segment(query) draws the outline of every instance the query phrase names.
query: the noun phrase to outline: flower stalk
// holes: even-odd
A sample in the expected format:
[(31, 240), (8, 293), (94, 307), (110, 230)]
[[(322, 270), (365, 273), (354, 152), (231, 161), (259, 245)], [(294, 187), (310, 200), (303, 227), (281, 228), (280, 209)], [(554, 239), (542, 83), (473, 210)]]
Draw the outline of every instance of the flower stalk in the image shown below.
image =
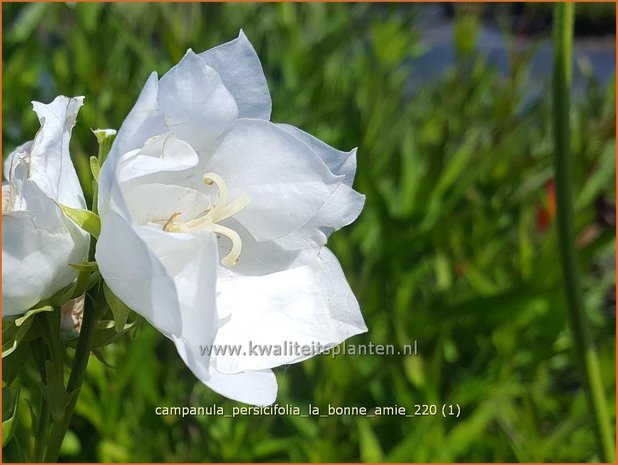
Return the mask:
[(574, 11), (575, 3), (557, 3), (554, 8), (554, 20), (553, 41), (554, 56), (552, 88), (552, 112), (554, 139), (554, 160), (557, 206), (557, 229), (561, 267), (567, 306), (577, 359), (585, 379), (585, 387), (593, 418), (595, 431), (599, 446), (600, 460), (614, 463), (614, 445), (597, 354), (588, 328), (584, 310), (583, 292), (580, 278), (576, 247), (576, 239), (573, 215), (573, 193), (572, 182), (573, 162), (570, 150), (570, 123), (569, 119)]
[[(42, 395), (40, 399), (39, 409), (33, 453), (31, 459), (34, 462), (42, 462), (43, 460), (46, 443), (50, 417), (50, 405)], [(47, 380), (45, 362), (49, 359), (47, 347), (41, 338), (36, 338), (32, 345), (33, 354), (41, 377), (41, 383), (46, 384)], [(38, 319), (39, 325), (40, 323), (44, 332), (46, 330), (40, 316)]]
[(63, 416), (53, 422), (45, 457), (45, 462), (57, 462), (62, 443), (68, 429), (85, 375), (91, 349), (95, 329), (98, 322), (105, 311), (105, 307), (97, 302), (87, 298), (84, 313), (84, 317), (80, 334), (77, 345), (74, 362), (71, 371), (66, 390), (69, 400)]

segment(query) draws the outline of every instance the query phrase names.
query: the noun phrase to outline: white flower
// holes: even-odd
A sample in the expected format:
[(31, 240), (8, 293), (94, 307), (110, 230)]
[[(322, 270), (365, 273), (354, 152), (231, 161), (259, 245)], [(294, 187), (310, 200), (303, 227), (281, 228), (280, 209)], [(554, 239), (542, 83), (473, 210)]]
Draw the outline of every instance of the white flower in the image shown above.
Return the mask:
[(22, 145), (9, 155), (4, 165), (4, 173), (8, 180), (2, 187), (2, 316), (21, 315), (40, 301), (52, 296), (75, 279), (77, 273), (68, 263), (80, 263), (88, 254), (89, 236), (63, 214), (58, 204), (63, 204), (75, 208), (85, 208), (84, 196), (69, 154), (69, 143), (72, 129), (78, 112), (83, 103), (83, 97), (70, 98), (59, 95), (51, 104), (33, 103), (33, 107), (40, 120), (41, 128), (32, 141)]
[[(314, 353), (282, 353), (285, 344), (332, 346), (366, 329), (359, 308), (334, 255), (324, 247), (328, 234), (352, 222), (361, 212), (365, 198), (350, 187), (356, 170), (355, 150), (342, 153), (294, 127), (270, 123), (271, 100), (259, 59), (242, 31), (237, 39), (196, 56), (190, 49), (180, 63), (158, 80), (156, 74), (150, 76), (136, 104), (122, 126), (101, 172), (99, 210), (103, 226), (95, 257), (103, 277), (115, 294), (174, 342), (181, 357), (199, 379), (221, 395), (252, 404), (265, 405), (274, 402), (278, 386), (271, 368), (305, 359)], [(271, 355), (215, 353), (240, 344), (247, 353), (250, 345), (264, 344), (271, 347)]]

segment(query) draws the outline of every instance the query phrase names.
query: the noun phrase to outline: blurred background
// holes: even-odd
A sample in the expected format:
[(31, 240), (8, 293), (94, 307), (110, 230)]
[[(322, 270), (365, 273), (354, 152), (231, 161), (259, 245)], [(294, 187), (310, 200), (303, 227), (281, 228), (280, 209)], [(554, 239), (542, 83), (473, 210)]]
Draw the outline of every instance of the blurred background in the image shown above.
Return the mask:
[[(71, 429), (64, 443), (61, 460), (77, 462), (325, 461), (599, 462), (581, 378), (576, 368), (564, 301), (557, 253), (549, 110), (551, 4), (203, 4), (3, 3), (3, 155), (35, 135), (38, 125), (30, 100), (49, 102), (58, 94), (86, 96), (73, 136), (72, 155), (91, 199), (87, 157), (98, 150), (90, 128), (118, 128), (134, 103), (150, 71), (167, 72), (189, 48), (199, 52), (232, 39), (243, 29), (260, 55), (273, 100), (273, 121), (291, 123), (345, 151), (358, 146), (358, 171), (355, 188), (367, 196), (365, 210), (354, 224), (334, 234), (330, 242), (362, 307), (370, 331), (347, 342), (404, 345), (417, 341), (418, 355), (318, 357), (276, 370), (280, 388), (278, 404), (365, 407), (425, 404), (460, 404), (462, 416), (301, 418), (293, 416), (256, 416), (232, 419), (216, 416), (156, 416), (156, 406), (222, 406), (229, 412), (234, 404), (201, 385), (179, 359), (173, 344), (147, 324), (102, 351), (109, 368), (92, 356)], [(599, 353), (613, 421), (615, 410), (615, 4), (577, 4), (572, 127), (578, 242), (587, 313)], [(15, 383), (23, 387), (23, 403), (39, 396), (35, 370), (22, 372)], [(17, 438), (26, 445), (31, 440), (28, 408), (22, 408)], [(15, 439), (4, 450), (4, 461), (19, 460)]]

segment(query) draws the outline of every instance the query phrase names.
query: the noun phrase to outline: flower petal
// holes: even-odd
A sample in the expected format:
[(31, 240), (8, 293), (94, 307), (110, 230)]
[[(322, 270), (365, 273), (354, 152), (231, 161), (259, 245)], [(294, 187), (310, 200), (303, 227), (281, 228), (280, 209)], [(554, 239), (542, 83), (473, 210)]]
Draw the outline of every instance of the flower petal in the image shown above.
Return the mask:
[(349, 152), (345, 152), (335, 149), (319, 139), (309, 134), (294, 126), (286, 124), (277, 124), (277, 126), (307, 144), (322, 160), (335, 175), (344, 176), (343, 182), (351, 188), (356, 172), (356, 148)]
[(278, 387), (276, 378), (273, 372), (269, 370), (250, 371), (231, 374), (221, 373), (215, 370), (211, 369), (209, 379), (201, 379), (206, 385), (214, 391), (228, 398), (253, 405), (264, 406), (273, 404), (276, 399)]
[(240, 119), (225, 136), (212, 155), (204, 160), (204, 170), (214, 171), (227, 182), (232, 200), (243, 193), (249, 194), (250, 203), (235, 216), (259, 242), (284, 236), (305, 224), (314, 216), (336, 188), (340, 179), (332, 174), (316, 154), (305, 144), (270, 122), (254, 119)]
[(288, 235), (278, 240), (278, 244), (286, 249), (300, 249), (308, 247), (319, 247), (326, 245), (328, 237), (335, 231), (352, 223), (360, 214), (364, 206), (365, 200), (365, 196), (357, 192), (347, 185), (342, 183), (322, 206), (316, 215), (307, 223), (300, 228)]
[(244, 118), (270, 119), (272, 105), (266, 79), (259, 59), (253, 46), (241, 30), (237, 39), (231, 41), (213, 48), (198, 55), (220, 75), (225, 86), (234, 97), (238, 106), (239, 117)]
[(157, 73), (153, 71), (147, 80), (135, 104), (123, 122), (114, 140), (112, 147), (108, 156), (108, 161), (118, 158), (128, 152), (142, 147), (146, 140), (154, 136), (166, 133), (167, 129), (164, 124), (162, 115), (158, 111), (158, 95), (159, 83)]
[(20, 145), (16, 148), (8, 155), (3, 164), (3, 175), (6, 180), (12, 179), (15, 175), (15, 170), (18, 164), (19, 159), (30, 154), (33, 141), (30, 141)]
[(165, 124), (174, 135), (192, 145), (197, 152), (208, 149), (221, 134), (229, 128), (238, 117), (238, 107), (234, 98), (223, 84), (218, 73), (196, 54), (189, 49), (182, 60), (161, 78), (159, 85), (159, 108), (164, 118)]
[(170, 134), (149, 138), (141, 149), (131, 151), (123, 155), (118, 161), (118, 182), (123, 183), (139, 178), (149, 176), (148, 182), (153, 182), (157, 179), (169, 179), (169, 172), (186, 170), (197, 165), (199, 161), (199, 157), (190, 145)]
[[(51, 230), (42, 228), (35, 223), (33, 214), (29, 211), (16, 211), (3, 214), (2, 221), (2, 312), (3, 316), (22, 314), (40, 301), (50, 297), (73, 281), (78, 273), (67, 264), (79, 263), (87, 256), (89, 240), (82, 238), (83, 233), (67, 219), (65, 223), (57, 219), (56, 228)], [(57, 206), (50, 200), (49, 208), (58, 218), (61, 214)]]
[(279, 241), (287, 248), (300, 248), (304, 246), (321, 246), (326, 244), (328, 236), (333, 232), (353, 222), (359, 215), (364, 205), (365, 197), (352, 189), (352, 185), (356, 170), (356, 148), (349, 152), (345, 152), (338, 150), (309, 134), (293, 126), (285, 124), (276, 124), (282, 129), (308, 145), (328, 167), (333, 174), (343, 177), (343, 181), (324, 204), (316, 215), (305, 225)]
[[(242, 248), (238, 263), (232, 268), (221, 266), (218, 274), (225, 276), (234, 276), (238, 275), (251, 276), (259, 276), (288, 269), (299, 265), (306, 251), (299, 248), (297, 243), (291, 244), (294, 246), (287, 249), (281, 240), (257, 241), (240, 222), (232, 218), (223, 221), (222, 224), (238, 233), (242, 242)], [(224, 256), (228, 254), (231, 248), (228, 241), (219, 240), (219, 255)], [(317, 248), (312, 252), (317, 255)]]
[(57, 230), (62, 229), (63, 220), (63, 215), (57, 203), (46, 195), (38, 185), (30, 180), (28, 179), (18, 183), (21, 192), (19, 210), (25, 211), (29, 214), (34, 225), (39, 228), (47, 230), (51, 232), (60, 232)]
[(213, 363), (218, 371), (232, 373), (270, 368), (284, 364), (297, 362), (310, 357), (329, 346), (335, 345), (352, 336), (367, 331), (357, 302), (334, 255), (327, 248), (322, 248), (319, 254), (306, 262), (305, 266), (263, 276), (237, 276), (220, 279), (216, 285), (219, 293), (217, 304), (221, 313), (230, 315), (228, 320), (223, 321), (215, 339), (215, 345), (219, 347), (240, 345), (243, 349), (241, 355), (214, 355)]
[(187, 234), (171, 234), (158, 229), (143, 226), (136, 229), (140, 237), (148, 247), (159, 259), (173, 281), (178, 299), (179, 313), (175, 316), (181, 323), (181, 331), (167, 336), (173, 340), (182, 359), (199, 378), (207, 371), (210, 363), (209, 356), (201, 353), (201, 346), (212, 345), (217, 327), (216, 302), (216, 274), (218, 258), (215, 234), (207, 232), (195, 235)]
[(127, 221), (115, 211), (110, 209), (102, 223), (102, 227), (95, 254), (99, 269), (107, 284), (116, 296), (165, 334), (180, 334), (183, 324), (179, 318), (179, 298), (173, 281), (160, 261), (149, 249)]
[(69, 145), (72, 129), (75, 124), (78, 111), (83, 104), (83, 97), (70, 98), (59, 95), (52, 103), (48, 104), (33, 101), (33, 108), (40, 120), (41, 128), (35, 137), (30, 150), (28, 177), (32, 182), (36, 183), (48, 197), (73, 208), (85, 208), (85, 202), (80, 184), (69, 154)]
[(157, 224), (161, 228), (173, 215), (179, 221), (188, 221), (203, 213), (211, 206), (211, 197), (194, 189), (173, 185), (153, 183), (151, 184), (141, 184), (127, 190), (126, 195), (127, 205), (131, 213), (131, 217), (134, 223), (144, 225), (148, 223)]
[(163, 123), (163, 119), (157, 109), (158, 102), (157, 97), (159, 84), (157, 75), (154, 71), (149, 77), (134, 106), (120, 128), (105, 162), (101, 168), (99, 179), (98, 211), (104, 224), (108, 210), (115, 208), (128, 218), (128, 212), (120, 190), (118, 186), (118, 167), (121, 157), (133, 150), (141, 148), (146, 140), (156, 135), (166, 134), (167, 129)]

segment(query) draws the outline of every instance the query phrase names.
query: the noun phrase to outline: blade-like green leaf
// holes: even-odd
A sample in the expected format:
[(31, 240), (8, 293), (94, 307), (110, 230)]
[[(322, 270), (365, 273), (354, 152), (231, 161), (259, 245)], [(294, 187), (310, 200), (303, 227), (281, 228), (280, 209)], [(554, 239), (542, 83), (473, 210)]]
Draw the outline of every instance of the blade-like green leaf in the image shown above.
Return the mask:
[(60, 206), (65, 215), (78, 225), (81, 228), (96, 238), (99, 236), (101, 227), (100, 222), (100, 217), (91, 211), (83, 209), (77, 209), (60, 204)]
[(109, 305), (111, 310), (114, 317), (116, 331), (119, 332), (124, 328), (129, 316), (131, 309), (114, 294), (105, 283), (103, 287), (106, 300)]
[(2, 447), (6, 446), (14, 435), (18, 422), (18, 418), (17, 414), (18, 410), (20, 392), (18, 388), (14, 392), (9, 388), (3, 388), (3, 407), (2, 430)]
[(90, 159), (90, 168), (93, 176), (96, 181), (98, 182), (100, 171), (100, 164), (99, 159), (95, 156), (91, 156)]

